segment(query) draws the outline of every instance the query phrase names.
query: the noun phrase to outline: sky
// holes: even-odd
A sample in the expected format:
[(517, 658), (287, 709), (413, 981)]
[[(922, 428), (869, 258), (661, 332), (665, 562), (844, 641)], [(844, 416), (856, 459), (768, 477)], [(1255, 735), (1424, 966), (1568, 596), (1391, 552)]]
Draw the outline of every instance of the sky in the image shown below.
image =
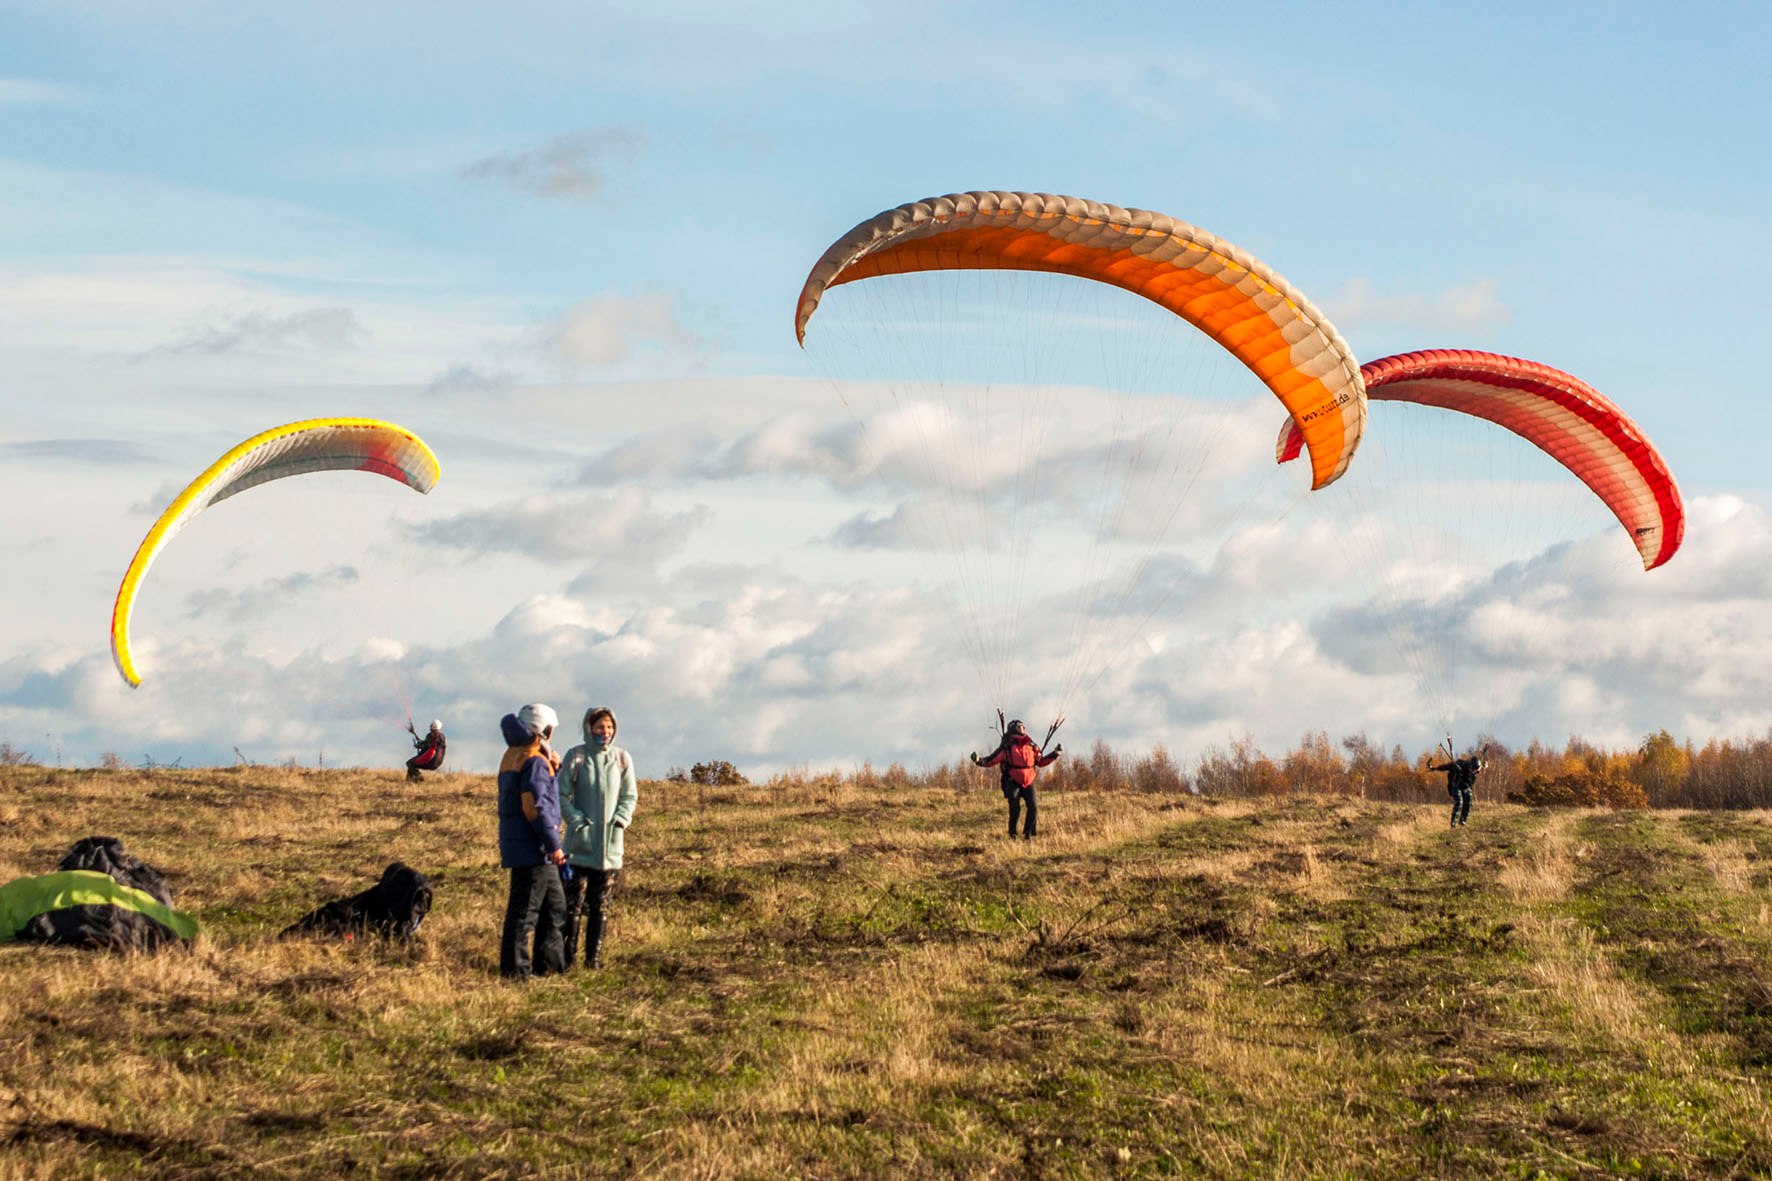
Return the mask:
[[(1262, 5), (1259, 9), (950, 4), (911, 20), (871, 4), (426, 4), (0, 3), (0, 738), (42, 760), (396, 766), (406, 755), (405, 721), (444, 720), (458, 768), (492, 769), (500, 714), (542, 700), (569, 720), (608, 704), (644, 775), (721, 758), (749, 773), (945, 762), (993, 741), (995, 705), (1043, 726), (1062, 707), (1068, 748), (1167, 749), (1185, 760), (1244, 737), (1277, 751), (1317, 728), (1425, 750), (1443, 736), (1633, 744), (1661, 727), (1699, 743), (1772, 729), (1772, 486), (1761, 463), (1769, 379), (1744, 361), (1765, 336), (1756, 293), (1772, 259), (1767, 10), (1751, 4)], [(1375, 459), (1361, 492), (1316, 504), (1239, 457), (1270, 451), (1274, 410), (1230, 378), (1209, 398), (1047, 369), (1042, 430), (1005, 446), (1002, 421), (946, 413), (833, 357), (820, 320), (799, 349), (791, 309), (811, 263), (845, 230), (892, 205), (974, 188), (1063, 193), (1163, 212), (1223, 236), (1273, 266), (1324, 310), (1361, 360), (1436, 345), (1491, 350), (1558, 365), (1610, 395), (1656, 442), (1679, 480), (1689, 516), (1683, 552), (1646, 576), (1617, 528), (1573, 514), (1534, 531), (1558, 475), (1482, 466), (1441, 514), (1444, 471), (1418, 468), (1407, 493)], [(445, 472), (430, 496), (344, 472), (284, 481), (216, 506), (177, 537), (150, 574), (134, 623), (143, 686), (126, 687), (108, 653), (109, 611), (124, 567), (156, 515), (203, 467), (251, 433), (318, 414), (385, 417), (426, 438)], [(1134, 517), (1165, 528), (1092, 529), (1078, 479), (1128, 415), (1185, 425), (1155, 450), (1186, 476), (1186, 504), (1137, 484)], [(962, 497), (1013, 488), (1019, 511), (966, 554), (936, 553), (931, 522), (958, 485)], [(1074, 592), (1099, 559), (1121, 608), (1097, 611)], [(1010, 340), (1078, 339), (1058, 312)], [(955, 589), (956, 568), (1005, 583)], [(1404, 504), (1422, 532), (1398, 545)]]

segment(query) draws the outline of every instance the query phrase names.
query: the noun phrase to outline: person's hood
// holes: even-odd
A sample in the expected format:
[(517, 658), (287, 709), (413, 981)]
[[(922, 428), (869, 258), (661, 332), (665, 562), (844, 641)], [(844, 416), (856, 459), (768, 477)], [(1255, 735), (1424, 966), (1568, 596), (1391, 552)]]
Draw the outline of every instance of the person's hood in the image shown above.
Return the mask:
[(517, 714), (511, 713), (500, 719), (501, 732), (507, 747), (526, 747), (534, 741), (534, 737), (518, 719)]
[(581, 724), (581, 729), (587, 749), (594, 752), (606, 749), (605, 745), (599, 742), (592, 732), (592, 724), (597, 717), (605, 715), (609, 717), (615, 732), (607, 746), (614, 746), (614, 736), (619, 735), (619, 722), (612, 710), (601, 708), (593, 708), (587, 712)]

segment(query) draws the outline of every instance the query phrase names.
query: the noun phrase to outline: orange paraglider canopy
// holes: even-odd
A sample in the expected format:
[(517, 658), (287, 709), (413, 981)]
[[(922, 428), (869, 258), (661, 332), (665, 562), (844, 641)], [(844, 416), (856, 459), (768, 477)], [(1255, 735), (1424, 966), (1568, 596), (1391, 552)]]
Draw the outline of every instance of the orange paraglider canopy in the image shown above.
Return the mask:
[(865, 220), (831, 246), (813, 267), (798, 298), (795, 327), (802, 344), (809, 321), (827, 288), (871, 277), (934, 270), (1024, 270), (1063, 274), (1113, 285), (1159, 304), (1207, 334), (1253, 371), (1286, 407), (1311, 455), (1313, 489), (1338, 479), (1357, 448), (1366, 417), (1360, 367), (1338, 332), (1304, 296), (1258, 259), (1206, 231), (1158, 213), (1050, 194), (974, 191), (910, 203)]

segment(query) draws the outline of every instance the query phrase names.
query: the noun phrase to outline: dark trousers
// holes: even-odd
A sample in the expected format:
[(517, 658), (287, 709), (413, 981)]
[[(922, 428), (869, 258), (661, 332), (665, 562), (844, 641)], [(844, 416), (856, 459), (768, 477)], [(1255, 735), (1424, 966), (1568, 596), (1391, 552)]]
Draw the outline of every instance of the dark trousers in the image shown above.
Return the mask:
[(580, 917), (584, 919), (584, 960), (588, 967), (600, 967), (607, 920), (607, 911), (619, 874), (619, 870), (598, 870), (575, 866), (573, 880), (565, 887), (566, 903), (564, 946), (564, 961), (569, 967), (576, 956), (579, 939)]
[(1036, 836), (1037, 806), (1034, 785), (1022, 787), (1010, 781), (1002, 784), (1002, 790), (1009, 807), (1008, 830), (1010, 837), (1015, 836), (1018, 822), (1025, 804), (1026, 818), (1021, 836), (1028, 837)]
[[(500, 972), (504, 977), (521, 978), (564, 971), (566, 963), (563, 948), (565, 897), (557, 868), (550, 864), (510, 869), (510, 891), (503, 926), (500, 953)], [(533, 958), (530, 944), (533, 933)]]
[(1472, 792), (1469, 786), (1453, 787), (1449, 786), (1448, 791), (1452, 799), (1451, 810), (1451, 826), (1464, 825), (1468, 817), (1472, 801)]

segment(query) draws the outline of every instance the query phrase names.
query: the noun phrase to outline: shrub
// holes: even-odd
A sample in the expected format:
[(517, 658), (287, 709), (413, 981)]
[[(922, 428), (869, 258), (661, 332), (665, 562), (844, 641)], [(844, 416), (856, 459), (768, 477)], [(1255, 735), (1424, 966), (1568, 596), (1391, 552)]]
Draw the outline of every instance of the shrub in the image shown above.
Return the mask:
[(711, 786), (738, 786), (748, 784), (748, 779), (729, 762), (722, 760), (715, 760), (704, 763), (700, 762), (693, 765), (689, 773), (689, 781), (696, 784)]
[(1649, 805), (1648, 796), (1642, 786), (1631, 781), (1615, 769), (1609, 767), (1597, 771), (1584, 767), (1579, 770), (1569, 770), (1554, 776), (1537, 773), (1528, 776), (1519, 789), (1508, 793), (1509, 802), (1540, 806), (1609, 807), (1615, 809), (1646, 809)]
[(1171, 795), (1185, 794), (1188, 790), (1186, 779), (1163, 744), (1158, 743), (1148, 756), (1133, 765), (1132, 780), (1137, 789), (1142, 792)]

